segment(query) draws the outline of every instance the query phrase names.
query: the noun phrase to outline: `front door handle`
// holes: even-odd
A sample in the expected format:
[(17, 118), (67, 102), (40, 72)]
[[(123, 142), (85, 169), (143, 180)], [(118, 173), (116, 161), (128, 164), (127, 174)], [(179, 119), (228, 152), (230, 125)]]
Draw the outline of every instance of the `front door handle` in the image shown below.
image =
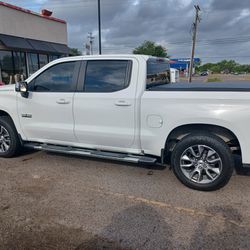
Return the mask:
[(60, 99), (55, 102), (58, 104), (70, 104), (70, 101), (66, 101), (65, 99)]
[(125, 100), (119, 100), (115, 102), (115, 105), (118, 106), (131, 106), (131, 103)]

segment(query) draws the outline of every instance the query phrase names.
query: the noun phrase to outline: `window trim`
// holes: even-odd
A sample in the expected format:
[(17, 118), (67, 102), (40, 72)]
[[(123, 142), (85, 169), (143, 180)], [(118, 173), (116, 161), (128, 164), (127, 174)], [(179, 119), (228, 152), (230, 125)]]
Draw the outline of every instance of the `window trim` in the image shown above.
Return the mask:
[[(77, 60), (73, 60), (71, 61), (67, 61), (61, 62), (54, 64), (47, 68), (39, 74), (33, 79), (32, 80), (28, 85), (29, 89), (29, 91), (36, 93), (72, 93), (76, 92), (76, 90), (78, 82), (78, 78), (79, 72), (81, 65), (81, 61)], [(35, 84), (34, 86), (35, 81), (40, 75), (44, 73), (48, 70), (55, 66), (62, 64), (69, 63), (73, 63), (71, 62), (75, 63), (75, 66), (73, 72), (73, 79), (72, 77), (73, 84), (73, 90), (71, 91), (36, 91), (34, 90)]]
[[(98, 60), (100, 59), (95, 59), (93, 60), (83, 60), (79, 75), (78, 83), (77, 88), (77, 92), (86, 93), (94, 93), (99, 94), (108, 93), (112, 93), (125, 90), (126, 89), (130, 86), (132, 77), (133, 61), (134, 60), (128, 59), (104, 59)], [(89, 92), (85, 90), (86, 73), (87, 71), (88, 62), (92, 62), (94, 61), (98, 61), (96, 62), (105, 61), (124, 61), (128, 62), (126, 73), (125, 85), (123, 89), (105, 92)]]

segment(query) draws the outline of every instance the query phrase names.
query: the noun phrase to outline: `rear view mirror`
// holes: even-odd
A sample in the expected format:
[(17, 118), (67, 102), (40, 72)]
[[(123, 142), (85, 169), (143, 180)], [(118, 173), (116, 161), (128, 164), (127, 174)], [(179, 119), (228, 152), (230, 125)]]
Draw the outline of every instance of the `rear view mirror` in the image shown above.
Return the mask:
[(18, 82), (17, 81), (16, 86), (15, 88), (16, 92), (20, 92), (22, 97), (23, 97), (27, 98), (29, 94), (28, 90), (28, 86), (27, 82), (23, 81), (24, 82)]

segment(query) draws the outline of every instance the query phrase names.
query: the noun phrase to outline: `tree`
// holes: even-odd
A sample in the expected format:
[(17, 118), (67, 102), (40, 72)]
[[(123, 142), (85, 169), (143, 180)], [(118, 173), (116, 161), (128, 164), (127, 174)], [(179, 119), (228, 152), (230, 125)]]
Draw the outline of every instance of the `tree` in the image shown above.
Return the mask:
[(69, 56), (77, 56), (82, 55), (81, 51), (76, 48), (70, 48), (69, 52)]
[(158, 45), (154, 42), (150, 41), (144, 41), (143, 44), (137, 47), (133, 50), (133, 54), (141, 54), (154, 56), (161, 57), (167, 57), (167, 49), (160, 45)]
[(198, 67), (198, 71), (201, 71), (199, 72), (210, 70), (216, 73), (225, 72), (250, 72), (250, 65), (243, 65), (239, 64), (233, 60), (223, 60), (217, 63), (208, 63)]

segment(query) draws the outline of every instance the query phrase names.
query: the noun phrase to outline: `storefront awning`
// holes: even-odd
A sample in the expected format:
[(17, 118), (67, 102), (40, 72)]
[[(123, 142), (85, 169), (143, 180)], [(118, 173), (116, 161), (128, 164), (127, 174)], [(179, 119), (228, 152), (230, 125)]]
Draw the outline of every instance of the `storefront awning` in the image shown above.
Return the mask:
[(58, 53), (67, 54), (69, 53), (69, 49), (68, 46), (64, 45), (65, 44), (52, 43), (51, 44)]
[(30, 39), (26, 39), (36, 51), (49, 52), (53, 53), (57, 53), (57, 51), (51, 46), (49, 42), (42, 41)]
[(32, 50), (33, 48), (27, 40), (23, 38), (19, 37), (11, 36), (3, 34), (0, 34), (0, 40), (6, 47), (11, 48), (17, 48), (21, 49)]
[(67, 54), (69, 53), (69, 49), (67, 45), (63, 44), (49, 42), (45, 41), (37, 40), (26, 38), (24, 38), (13, 36), (2, 34), (0, 34), (0, 41), (7, 47), (13, 49), (19, 49), (30, 50), (40, 52), (48, 53), (63, 54)]

